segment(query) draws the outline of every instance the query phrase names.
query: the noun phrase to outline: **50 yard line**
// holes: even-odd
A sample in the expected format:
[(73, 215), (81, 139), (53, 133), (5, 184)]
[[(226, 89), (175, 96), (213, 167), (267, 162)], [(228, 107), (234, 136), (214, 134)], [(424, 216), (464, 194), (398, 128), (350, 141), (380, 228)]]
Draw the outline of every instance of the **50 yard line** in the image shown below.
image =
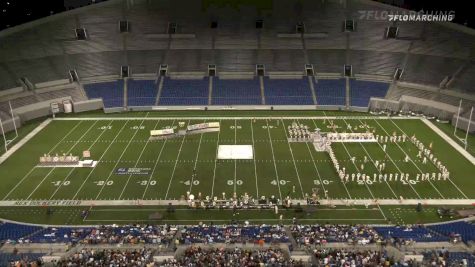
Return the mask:
[[(189, 187), (189, 191), (190, 193), (192, 192), (192, 188), (194, 179), (194, 177), (196, 174), (196, 169), (198, 161), (200, 149), (202, 141), (203, 133), (204, 132), (200, 133), (200, 137), (197, 151), (193, 168), (193, 173), (191, 178), (191, 182)], [(206, 122), (206, 121), (207, 120), (203, 121)]]
[(255, 149), (255, 142), (254, 137), (253, 122), (254, 124), (253, 120), (250, 120), (251, 128), (251, 132), (253, 148), (253, 154), (254, 172), (255, 176), (256, 192), (257, 200), (259, 197), (258, 181), (257, 174), (256, 158)]

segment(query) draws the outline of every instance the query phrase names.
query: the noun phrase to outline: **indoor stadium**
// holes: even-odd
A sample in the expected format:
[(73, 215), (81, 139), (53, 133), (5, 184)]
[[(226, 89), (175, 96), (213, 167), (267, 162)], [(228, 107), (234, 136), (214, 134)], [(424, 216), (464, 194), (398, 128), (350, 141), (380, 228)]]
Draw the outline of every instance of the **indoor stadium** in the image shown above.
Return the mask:
[(475, 88), (475, 25), (468, 11), (469, 4), (397, 0), (123, 0), (94, 1), (86, 0), (42, 1), (40, 8), (14, 0), (0, 3), (0, 202), (0, 266), (153, 266), (176, 267), (233, 266), (475, 266)]

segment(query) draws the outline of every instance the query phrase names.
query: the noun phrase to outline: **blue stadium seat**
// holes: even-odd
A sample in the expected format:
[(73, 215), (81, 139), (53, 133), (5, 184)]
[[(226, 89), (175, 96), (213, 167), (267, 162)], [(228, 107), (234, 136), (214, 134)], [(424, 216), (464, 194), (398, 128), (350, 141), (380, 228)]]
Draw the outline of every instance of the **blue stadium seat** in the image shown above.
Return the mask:
[(108, 108), (113, 107), (122, 107), (124, 100), (124, 84), (123, 80), (118, 80), (111, 82), (106, 82), (90, 84), (84, 84), (84, 88), (89, 99), (102, 98), (104, 103), (104, 107)]
[(90, 233), (91, 229), (89, 228), (67, 228), (69, 227), (52, 228), (50, 227), (42, 231), (34, 234), (29, 237), (29, 240), (33, 243), (76, 243), (85, 237)]
[(204, 78), (199, 80), (197, 79), (171, 79), (166, 76), (163, 83), (162, 90), (159, 101), (159, 105), (167, 106), (180, 105), (208, 105), (209, 83), (209, 78)]
[(314, 83), (314, 87), (316, 92), (317, 102), (318, 105), (335, 105), (344, 106), (346, 101), (345, 102), (346, 92), (345, 79), (330, 80), (330, 79), (326, 80), (324, 79), (320, 79)]
[(397, 238), (409, 240), (409, 239), (413, 240), (417, 242), (437, 242), (448, 241), (448, 237), (432, 232), (426, 228), (421, 226), (422, 227), (415, 227), (411, 228), (405, 227), (374, 227), (375, 230), (386, 239), (391, 238)]
[(248, 80), (222, 79), (217, 78), (213, 80), (212, 105), (258, 105), (262, 104), (259, 80), (257, 79)]
[(311, 89), (308, 82), (307, 78), (295, 79), (274, 79), (264, 78), (265, 96), (267, 106), (268, 105), (314, 105), (313, 101)]
[(464, 221), (459, 221), (461, 222), (456, 222), (444, 224), (434, 225), (428, 226), (429, 229), (450, 237), (456, 235), (460, 235), (460, 236), (464, 242), (473, 241), (475, 241), (475, 225)]
[(16, 240), (18, 239), (32, 234), (42, 229), (42, 227), (10, 223), (4, 223), (0, 225), (0, 240), (6, 240), (8, 239), (17, 241)]
[(352, 79), (350, 81), (350, 88), (351, 106), (364, 107), (368, 107), (369, 103), (370, 97), (375, 97), (384, 98), (389, 88), (389, 84), (382, 82), (364, 81)]
[(154, 80), (127, 80), (127, 96), (128, 106), (151, 106), (155, 105), (158, 90)]
[[(46, 254), (42, 253), (19, 253), (15, 254), (11, 253), (0, 253), (0, 266), (17, 266), (15, 265), (10, 265), (11, 262), (18, 261), (22, 260), (26, 262), (31, 262), (36, 260), (40, 258)], [(25, 266), (27, 265), (23, 265), (21, 266)]]

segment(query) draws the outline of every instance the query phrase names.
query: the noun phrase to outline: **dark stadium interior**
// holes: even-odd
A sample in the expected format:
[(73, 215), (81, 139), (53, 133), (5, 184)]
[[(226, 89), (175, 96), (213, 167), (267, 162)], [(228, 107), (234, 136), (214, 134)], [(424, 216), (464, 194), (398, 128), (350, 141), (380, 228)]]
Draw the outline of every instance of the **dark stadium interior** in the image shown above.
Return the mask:
[(0, 0), (0, 266), (312, 266), (475, 266), (475, 116), (475, 20), (468, 1), (390, 0), (59, 0), (38, 1)]

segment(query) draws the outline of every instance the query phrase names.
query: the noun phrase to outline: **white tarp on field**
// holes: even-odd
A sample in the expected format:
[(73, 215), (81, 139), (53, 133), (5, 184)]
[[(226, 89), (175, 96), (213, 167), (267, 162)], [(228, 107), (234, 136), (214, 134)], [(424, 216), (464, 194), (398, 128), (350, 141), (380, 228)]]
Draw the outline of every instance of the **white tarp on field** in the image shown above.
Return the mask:
[(252, 145), (220, 145), (218, 149), (218, 159), (253, 159), (253, 149)]

